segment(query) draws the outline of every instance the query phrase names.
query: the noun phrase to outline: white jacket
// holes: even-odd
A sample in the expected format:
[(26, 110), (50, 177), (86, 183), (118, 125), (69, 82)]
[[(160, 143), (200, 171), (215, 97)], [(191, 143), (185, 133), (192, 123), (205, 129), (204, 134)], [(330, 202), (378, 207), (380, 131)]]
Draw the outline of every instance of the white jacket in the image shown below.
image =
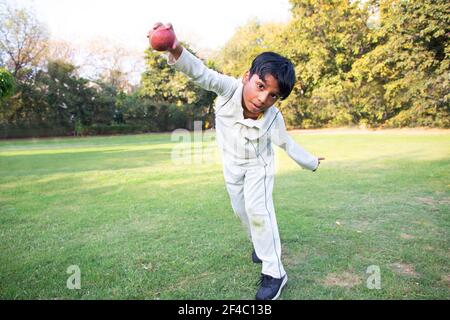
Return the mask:
[(181, 55), (176, 62), (170, 54), (168, 58), (168, 63), (191, 78), (194, 82), (206, 90), (215, 92), (218, 96), (215, 103), (216, 138), (224, 159), (224, 164), (249, 166), (256, 165), (266, 165), (274, 159), (271, 142), (284, 149), (290, 157), (305, 169), (314, 170), (318, 167), (318, 158), (312, 155), (297, 144), (287, 132), (281, 112), (274, 105), (266, 110), (260, 120), (244, 119), (242, 104), (242, 95), (243, 85), (241, 80), (221, 74), (206, 67), (203, 62), (184, 48)]

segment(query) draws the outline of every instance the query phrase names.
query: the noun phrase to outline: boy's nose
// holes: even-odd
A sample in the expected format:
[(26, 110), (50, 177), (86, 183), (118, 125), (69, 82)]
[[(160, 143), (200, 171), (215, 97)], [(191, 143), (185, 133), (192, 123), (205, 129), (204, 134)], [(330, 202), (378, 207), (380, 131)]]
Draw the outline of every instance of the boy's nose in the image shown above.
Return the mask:
[(261, 104), (265, 104), (265, 101), (266, 103), (268, 97), (268, 93), (261, 92), (258, 97), (258, 101), (259, 100)]

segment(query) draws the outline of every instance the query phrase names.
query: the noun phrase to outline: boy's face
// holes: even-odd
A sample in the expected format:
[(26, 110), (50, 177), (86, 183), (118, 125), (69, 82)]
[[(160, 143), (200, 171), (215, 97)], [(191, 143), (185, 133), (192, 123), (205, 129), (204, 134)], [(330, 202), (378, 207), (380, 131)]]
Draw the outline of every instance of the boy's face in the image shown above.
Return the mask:
[(248, 111), (252, 114), (257, 115), (271, 107), (280, 97), (280, 93), (278, 85), (278, 81), (270, 74), (266, 74), (265, 78), (261, 79), (257, 74), (253, 74), (250, 78), (249, 70), (244, 74), (243, 81), (243, 89), (242, 106)]

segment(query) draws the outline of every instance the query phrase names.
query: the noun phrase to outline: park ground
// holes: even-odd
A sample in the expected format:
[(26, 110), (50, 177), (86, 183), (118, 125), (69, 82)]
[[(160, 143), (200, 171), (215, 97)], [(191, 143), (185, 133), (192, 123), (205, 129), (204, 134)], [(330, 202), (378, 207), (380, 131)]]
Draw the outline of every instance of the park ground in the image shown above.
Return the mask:
[[(251, 263), (252, 248), (240, 223), (232, 212), (218, 160), (209, 161), (215, 149), (214, 134), (206, 131), (203, 145), (193, 135), (192, 161), (174, 161), (173, 155), (180, 145), (170, 134), (153, 134), (99, 137), (8, 140), (0, 141), (0, 299), (254, 299), (261, 266)], [(292, 130), (294, 140), (313, 153), (327, 158), (316, 173), (300, 169), (284, 152), (278, 152), (274, 199), (282, 242), (283, 259), (290, 281), (279, 299), (449, 299), (450, 279), (450, 131), (433, 129), (366, 130), (354, 129)], [(80, 289), (68, 289), (67, 282), (73, 277), (71, 266), (76, 266), (80, 272)], [(378, 276), (379, 286), (375, 288), (374, 275)]]

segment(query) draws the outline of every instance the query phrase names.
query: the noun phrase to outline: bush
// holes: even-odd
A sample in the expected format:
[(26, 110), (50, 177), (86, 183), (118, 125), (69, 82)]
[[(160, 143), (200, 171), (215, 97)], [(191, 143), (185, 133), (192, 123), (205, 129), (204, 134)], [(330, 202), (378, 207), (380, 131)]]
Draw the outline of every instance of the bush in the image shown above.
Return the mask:
[(0, 68), (0, 98), (6, 97), (12, 95), (15, 89), (15, 82), (14, 78), (6, 69), (2, 68)]
[(127, 134), (134, 134), (148, 132), (151, 130), (147, 126), (136, 124), (112, 124), (108, 125), (100, 124), (94, 124), (86, 128), (85, 135), (104, 135)]
[(18, 138), (41, 137), (64, 136), (69, 136), (74, 134), (71, 128), (65, 127), (57, 127), (45, 125), (39, 125), (17, 124), (0, 124), (0, 138), (5, 139)]

